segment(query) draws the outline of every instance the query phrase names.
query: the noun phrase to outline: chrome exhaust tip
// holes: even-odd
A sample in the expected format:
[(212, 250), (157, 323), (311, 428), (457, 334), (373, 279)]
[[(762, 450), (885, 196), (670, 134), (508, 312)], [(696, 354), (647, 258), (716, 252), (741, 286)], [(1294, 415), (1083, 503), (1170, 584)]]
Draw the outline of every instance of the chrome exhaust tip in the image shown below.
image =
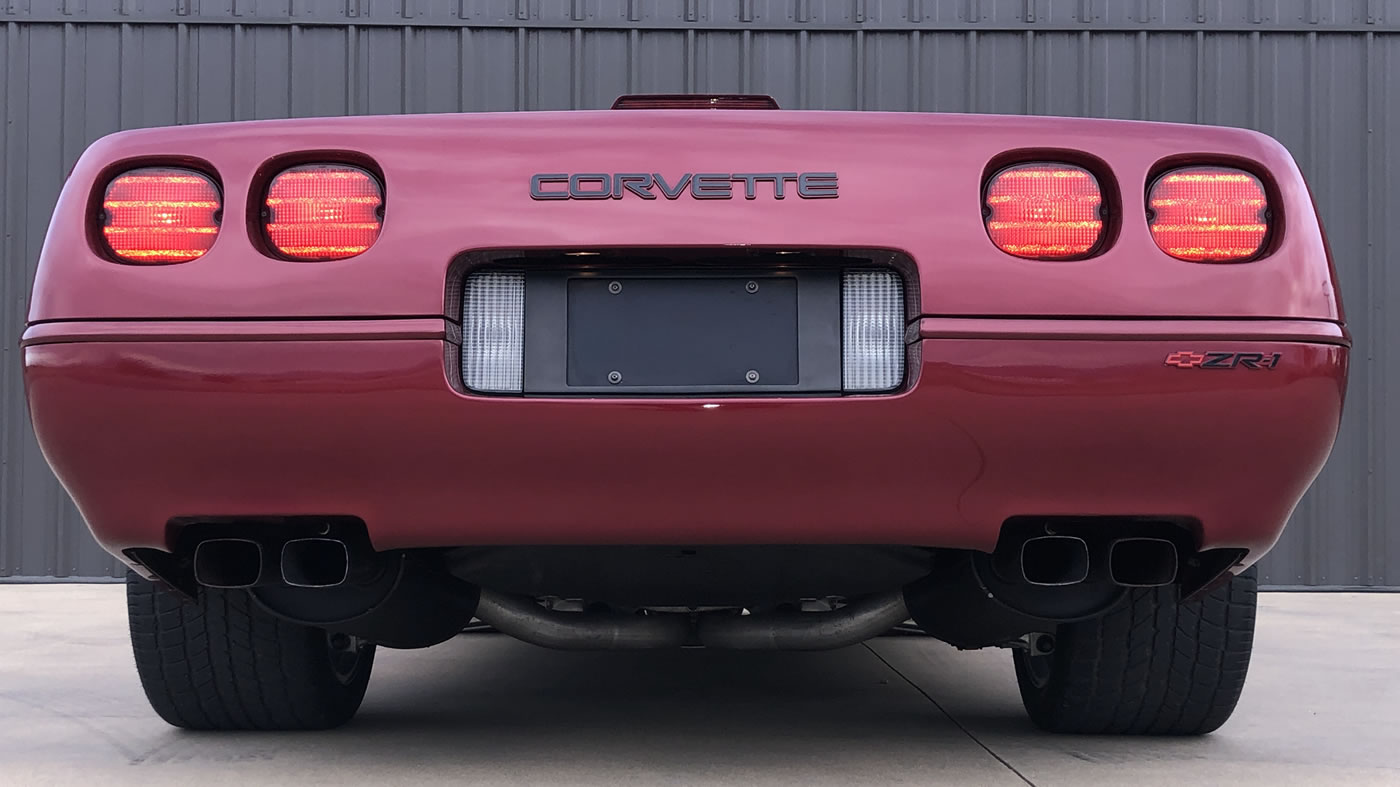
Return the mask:
[(1110, 580), (1118, 585), (1128, 587), (1157, 587), (1172, 584), (1178, 578), (1179, 560), (1176, 545), (1168, 539), (1142, 537), (1118, 538), (1110, 542), (1108, 562)]
[(350, 566), (350, 552), (345, 542), (336, 539), (319, 537), (289, 539), (282, 547), (280, 563), (282, 578), (287, 585), (293, 587), (320, 588), (333, 587), (343, 584), (349, 576)]
[(195, 581), (202, 586), (220, 589), (246, 588), (259, 584), (262, 579), (264, 558), (262, 546), (254, 540), (239, 538), (211, 538), (198, 543), (195, 549), (193, 563)]
[(1045, 535), (1026, 539), (1021, 546), (1019, 556), (1019, 567), (1022, 579), (1028, 584), (1040, 586), (1061, 586), (1079, 584), (1089, 577), (1090, 562), (1088, 543), (1080, 537), (1064, 535)]

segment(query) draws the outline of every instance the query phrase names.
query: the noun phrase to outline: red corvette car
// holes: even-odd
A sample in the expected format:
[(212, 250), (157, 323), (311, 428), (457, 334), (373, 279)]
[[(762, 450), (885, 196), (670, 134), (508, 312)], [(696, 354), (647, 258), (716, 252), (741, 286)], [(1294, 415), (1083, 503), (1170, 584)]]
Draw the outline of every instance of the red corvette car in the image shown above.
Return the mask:
[(30, 409), (42, 450), (104, 547), (127, 563), (131, 633), (139, 675), (156, 713), (178, 727), (223, 729), (331, 727), (356, 713), (378, 646), (420, 648), (451, 638), (475, 617), (503, 633), (550, 648), (820, 649), (853, 645), (911, 619), (929, 635), (962, 648), (1009, 647), (1028, 714), (1046, 730), (1198, 735), (1231, 715), (1249, 666), (1255, 606), (1254, 570), (1327, 457), (1339, 425), (1350, 342), (1321, 225), (1297, 165), (1277, 141), (1243, 129), (1090, 119), (781, 111), (765, 96), (624, 97), (612, 111), (343, 118), (234, 123), (120, 132), (92, 144), (66, 181), (42, 254), (22, 344)]

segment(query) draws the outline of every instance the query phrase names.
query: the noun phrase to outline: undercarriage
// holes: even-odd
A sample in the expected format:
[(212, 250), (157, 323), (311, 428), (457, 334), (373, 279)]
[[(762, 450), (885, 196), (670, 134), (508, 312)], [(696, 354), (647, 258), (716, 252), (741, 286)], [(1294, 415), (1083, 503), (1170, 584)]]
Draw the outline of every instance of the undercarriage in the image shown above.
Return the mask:
[(640, 649), (700, 646), (737, 649), (812, 650), (847, 646), (884, 633), (911, 618), (927, 633), (961, 648), (1023, 647), (1034, 638), (1044, 649), (1058, 624), (1090, 619), (1110, 611), (1131, 588), (1169, 588), (1187, 601), (1223, 579), (1242, 556), (1242, 550), (1195, 550), (1189, 523), (1127, 518), (1020, 518), (1006, 523), (994, 553), (897, 545), (593, 546), (510, 546), (374, 551), (362, 525), (352, 519), (198, 523), (182, 528), (175, 553), (133, 549), (130, 556), (172, 587), (190, 596), (212, 589), (246, 591), (263, 609), (289, 622), (337, 631), (390, 647), (425, 647), (449, 639), (475, 618), (505, 634), (542, 646), (563, 649)]

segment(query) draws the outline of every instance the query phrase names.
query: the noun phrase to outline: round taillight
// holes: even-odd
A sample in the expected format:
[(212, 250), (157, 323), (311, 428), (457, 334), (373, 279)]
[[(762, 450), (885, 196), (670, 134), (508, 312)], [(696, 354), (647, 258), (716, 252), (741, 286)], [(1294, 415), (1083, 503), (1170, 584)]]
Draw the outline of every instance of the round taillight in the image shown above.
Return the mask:
[(221, 214), (221, 199), (215, 183), (206, 175), (190, 169), (170, 167), (145, 167), (128, 171), (114, 178), (107, 186), (102, 200), (101, 233), (110, 253), (119, 261), (136, 264), (164, 264), (186, 262), (203, 256), (212, 246), (218, 234)]
[(264, 224), (268, 242), (284, 257), (295, 260), (318, 261), (345, 259), (363, 253), (375, 242), (381, 231), (384, 201), (382, 188), (377, 178), (363, 168), (334, 164), (312, 164), (288, 168), (272, 179), (268, 186), (264, 204)]
[(1046, 260), (1065, 260), (1086, 257), (1099, 245), (1104, 230), (1103, 199), (1099, 184), (1094, 175), (1084, 168), (1064, 163), (1038, 162), (1011, 166), (997, 172), (987, 183), (984, 200), (986, 229), (992, 241), (999, 249), (1018, 257)]
[(1269, 205), (1263, 185), (1257, 177), (1243, 170), (1218, 166), (1193, 166), (1167, 171), (1154, 181), (1148, 192), (1148, 223), (1153, 239), (1164, 252), (1177, 259), (1199, 262), (1242, 262), (1256, 258), (1264, 246), (1269, 230)]

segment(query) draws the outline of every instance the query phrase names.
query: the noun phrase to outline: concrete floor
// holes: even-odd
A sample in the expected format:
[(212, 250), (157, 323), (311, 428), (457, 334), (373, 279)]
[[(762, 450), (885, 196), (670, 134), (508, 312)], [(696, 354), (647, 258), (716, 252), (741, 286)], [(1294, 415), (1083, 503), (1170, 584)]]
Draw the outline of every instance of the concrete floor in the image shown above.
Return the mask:
[(358, 719), (339, 731), (299, 734), (193, 734), (168, 728), (151, 713), (141, 694), (126, 641), (123, 588), (113, 585), (0, 586), (0, 784), (225, 784), (294, 783), (686, 784), (707, 783), (1081, 785), (1284, 784), (1400, 785), (1400, 594), (1270, 594), (1263, 599), (1251, 679), (1234, 719), (1215, 735), (1197, 739), (1058, 737), (1038, 732), (1024, 719), (1005, 651), (963, 652), (920, 637), (891, 637), (841, 651), (809, 654), (760, 654), (702, 651), (576, 654), (545, 651), (492, 634), (471, 634), (423, 652), (383, 651)]

